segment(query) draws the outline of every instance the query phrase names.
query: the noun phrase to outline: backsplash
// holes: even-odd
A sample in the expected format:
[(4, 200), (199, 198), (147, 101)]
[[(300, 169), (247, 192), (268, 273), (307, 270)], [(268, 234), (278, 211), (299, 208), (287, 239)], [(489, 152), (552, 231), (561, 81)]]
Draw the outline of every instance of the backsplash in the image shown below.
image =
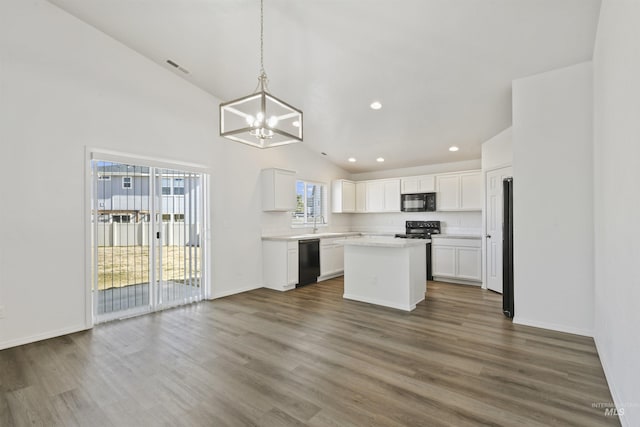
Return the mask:
[(441, 233), (446, 234), (475, 234), (480, 235), (482, 232), (482, 213), (479, 211), (471, 212), (423, 212), (381, 213), (356, 214), (352, 215), (351, 231), (364, 232), (397, 233), (403, 233), (405, 229), (405, 222), (409, 220), (414, 221), (425, 220), (436, 220), (441, 221)]
[[(296, 226), (294, 229), (291, 225), (291, 214), (286, 212), (262, 212), (262, 236), (292, 235), (312, 233), (314, 226), (304, 227)], [(319, 232), (346, 232), (351, 231), (352, 225), (352, 219), (356, 215), (346, 214), (337, 214), (329, 213), (328, 218), (330, 224), (324, 225), (318, 225)]]
[[(405, 233), (405, 221), (434, 220), (441, 220), (441, 233), (446, 234), (461, 234), (482, 235), (482, 213), (478, 211), (471, 212), (418, 212), (384, 213), (340, 214), (329, 214), (329, 226), (319, 226), (319, 232), (346, 232), (350, 231), (376, 233)], [(262, 236), (305, 234), (312, 232), (312, 227), (292, 228), (290, 222), (290, 214), (279, 212), (274, 213), (268, 212), (262, 212)]]

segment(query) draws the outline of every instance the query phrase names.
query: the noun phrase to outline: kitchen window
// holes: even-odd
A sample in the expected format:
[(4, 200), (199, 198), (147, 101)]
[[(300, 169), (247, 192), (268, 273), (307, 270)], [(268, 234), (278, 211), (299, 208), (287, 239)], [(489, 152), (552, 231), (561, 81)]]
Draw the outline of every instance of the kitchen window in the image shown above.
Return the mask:
[(296, 199), (297, 201), (296, 210), (292, 212), (292, 225), (303, 226), (324, 225), (328, 224), (327, 217), (328, 206), (327, 201), (327, 188), (326, 184), (303, 181), (298, 180), (296, 183)]

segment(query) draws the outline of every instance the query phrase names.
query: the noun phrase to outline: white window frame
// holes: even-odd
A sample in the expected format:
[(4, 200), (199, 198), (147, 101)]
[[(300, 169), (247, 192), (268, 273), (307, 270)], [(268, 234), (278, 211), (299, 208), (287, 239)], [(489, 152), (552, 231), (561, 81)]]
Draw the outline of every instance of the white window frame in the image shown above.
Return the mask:
[[(123, 176), (122, 181), (122, 188), (125, 189), (129, 190), (133, 189), (133, 177), (127, 176)], [(128, 181), (128, 187), (126, 184)]]
[[(292, 212), (291, 225), (292, 228), (298, 228), (314, 226), (321, 227), (328, 226), (328, 184), (321, 182), (310, 181), (304, 180), (296, 180), (296, 200), (297, 198), (297, 189), (299, 182), (303, 183), (304, 190), (303, 203), (303, 220), (298, 220), (297, 211)], [(307, 193), (308, 185), (313, 185), (318, 186), (321, 190), (320, 208), (321, 216), (314, 221), (313, 216), (308, 216), (308, 209), (307, 205), (308, 197)]]

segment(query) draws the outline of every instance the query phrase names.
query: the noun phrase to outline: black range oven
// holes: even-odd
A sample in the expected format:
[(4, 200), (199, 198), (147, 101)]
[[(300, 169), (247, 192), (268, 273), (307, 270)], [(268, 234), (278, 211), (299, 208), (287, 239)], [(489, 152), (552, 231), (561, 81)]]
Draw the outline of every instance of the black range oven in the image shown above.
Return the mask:
[[(432, 234), (440, 234), (440, 221), (406, 221), (405, 228), (405, 234), (396, 234), (395, 238), (411, 238), (430, 239)], [(431, 243), (426, 243), (426, 264), (427, 280), (433, 280), (431, 256)]]

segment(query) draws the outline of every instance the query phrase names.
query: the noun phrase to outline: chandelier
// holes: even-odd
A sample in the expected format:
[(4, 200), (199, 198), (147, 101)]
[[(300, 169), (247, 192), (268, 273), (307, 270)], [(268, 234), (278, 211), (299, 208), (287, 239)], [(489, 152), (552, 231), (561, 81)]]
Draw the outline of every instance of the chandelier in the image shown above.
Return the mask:
[(258, 77), (258, 85), (253, 93), (247, 96), (220, 104), (220, 136), (259, 148), (267, 148), (303, 141), (303, 115), (302, 111), (275, 97), (268, 92), (268, 81), (264, 66), (263, 42), (264, 38), (264, 25), (263, 0), (260, 0), (260, 73)]

